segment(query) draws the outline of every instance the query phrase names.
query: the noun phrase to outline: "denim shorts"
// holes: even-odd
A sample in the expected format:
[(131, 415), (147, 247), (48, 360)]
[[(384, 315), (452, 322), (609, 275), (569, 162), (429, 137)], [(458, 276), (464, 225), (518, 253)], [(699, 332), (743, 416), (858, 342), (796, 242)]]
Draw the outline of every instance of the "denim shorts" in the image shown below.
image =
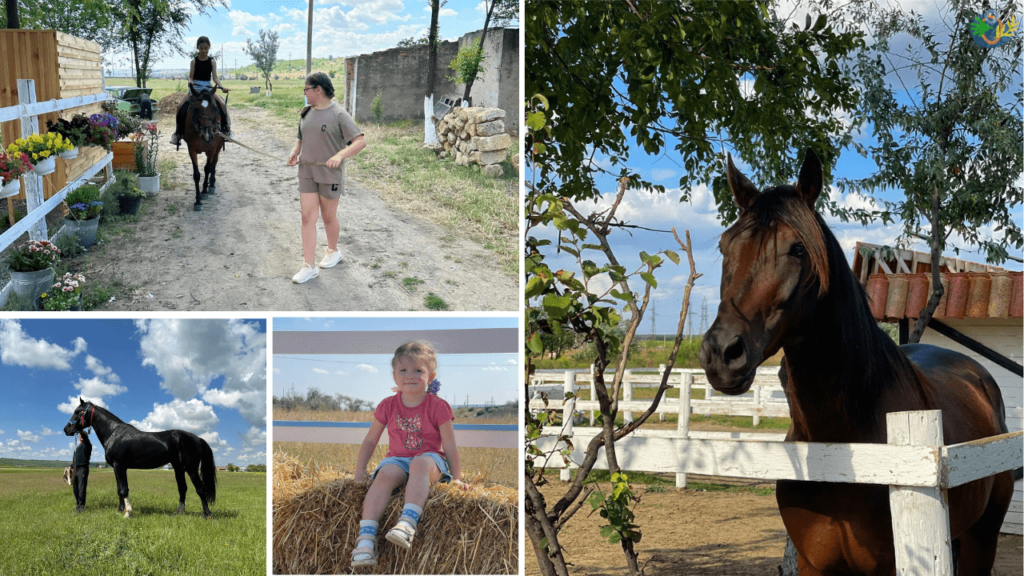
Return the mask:
[(212, 81), (204, 81), (194, 80), (192, 84), (196, 91), (210, 90), (214, 87)]
[[(413, 457), (385, 457), (378, 465), (372, 474), (371, 479), (375, 478), (379, 470), (384, 466), (388, 464), (393, 464), (398, 466), (408, 475)], [(428, 452), (422, 456), (428, 456), (434, 461), (441, 473), (440, 483), (448, 483), (452, 479), (447, 462), (440, 454)]]

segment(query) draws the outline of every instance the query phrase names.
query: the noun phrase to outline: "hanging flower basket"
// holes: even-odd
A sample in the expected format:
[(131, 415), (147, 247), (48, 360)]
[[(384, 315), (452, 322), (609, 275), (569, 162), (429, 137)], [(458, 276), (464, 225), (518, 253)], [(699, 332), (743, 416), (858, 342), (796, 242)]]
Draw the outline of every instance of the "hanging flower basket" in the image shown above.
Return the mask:
[(15, 196), (20, 193), (20, 177), (4, 184), (0, 190), (0, 198), (5, 198)]
[(71, 150), (62, 152), (59, 154), (62, 159), (67, 160), (73, 159), (77, 157), (79, 150), (77, 146), (74, 146)]
[(56, 166), (55, 157), (50, 157), (37, 161), (34, 167), (34, 171), (41, 176), (45, 176), (54, 172)]

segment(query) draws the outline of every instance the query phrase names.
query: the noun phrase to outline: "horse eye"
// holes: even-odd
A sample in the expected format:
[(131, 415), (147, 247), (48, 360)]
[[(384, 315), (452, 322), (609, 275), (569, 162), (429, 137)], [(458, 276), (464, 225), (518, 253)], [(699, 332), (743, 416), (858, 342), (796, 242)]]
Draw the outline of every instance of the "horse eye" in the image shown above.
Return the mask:
[(806, 250), (803, 244), (799, 243), (796, 243), (790, 247), (789, 255), (800, 258), (804, 257), (806, 254)]

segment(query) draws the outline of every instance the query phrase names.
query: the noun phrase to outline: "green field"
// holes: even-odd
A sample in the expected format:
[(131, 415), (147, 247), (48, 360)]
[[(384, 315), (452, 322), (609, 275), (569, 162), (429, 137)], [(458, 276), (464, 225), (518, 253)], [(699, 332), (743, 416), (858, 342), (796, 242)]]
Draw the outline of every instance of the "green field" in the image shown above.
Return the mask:
[(203, 520), (201, 505), (189, 480), (185, 516), (173, 516), (179, 498), (172, 470), (128, 470), (128, 477), (133, 514), (129, 520), (117, 512), (118, 498), (112, 469), (92, 470), (89, 477), (86, 511), (76, 515), (72, 489), (61, 480), (61, 470), (38, 468), (0, 468), (0, 524), (3, 528), (4, 545), (0, 547), (0, 574), (88, 574), (145, 575), (180, 574), (196, 575), (245, 574), (266, 574), (266, 474), (218, 472), (217, 503), (211, 507), (213, 519)]

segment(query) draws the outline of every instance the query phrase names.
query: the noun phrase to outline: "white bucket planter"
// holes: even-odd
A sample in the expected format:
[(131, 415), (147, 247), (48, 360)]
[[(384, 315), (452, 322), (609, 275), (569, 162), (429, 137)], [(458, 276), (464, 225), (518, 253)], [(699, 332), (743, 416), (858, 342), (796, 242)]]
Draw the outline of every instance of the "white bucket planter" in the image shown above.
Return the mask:
[(77, 146), (75, 146), (69, 151), (64, 151), (59, 154), (62, 159), (68, 160), (76, 158), (78, 155), (79, 150)]
[(159, 178), (160, 176), (159, 172), (156, 176), (150, 177), (138, 177), (138, 188), (150, 195), (154, 195), (159, 192), (160, 186), (160, 182)]
[(0, 198), (5, 198), (17, 195), (20, 191), (20, 178), (17, 178), (5, 184), (4, 184), (0, 190)]
[(34, 307), (39, 308), (38, 301), (41, 294), (51, 287), (54, 282), (54, 272), (51, 267), (41, 271), (27, 272), (22, 272), (10, 271), (10, 277), (13, 291), (20, 296), (32, 302)]
[(44, 176), (54, 172), (56, 164), (56, 157), (51, 156), (43, 160), (40, 160), (34, 167), (34, 171), (41, 176)]

